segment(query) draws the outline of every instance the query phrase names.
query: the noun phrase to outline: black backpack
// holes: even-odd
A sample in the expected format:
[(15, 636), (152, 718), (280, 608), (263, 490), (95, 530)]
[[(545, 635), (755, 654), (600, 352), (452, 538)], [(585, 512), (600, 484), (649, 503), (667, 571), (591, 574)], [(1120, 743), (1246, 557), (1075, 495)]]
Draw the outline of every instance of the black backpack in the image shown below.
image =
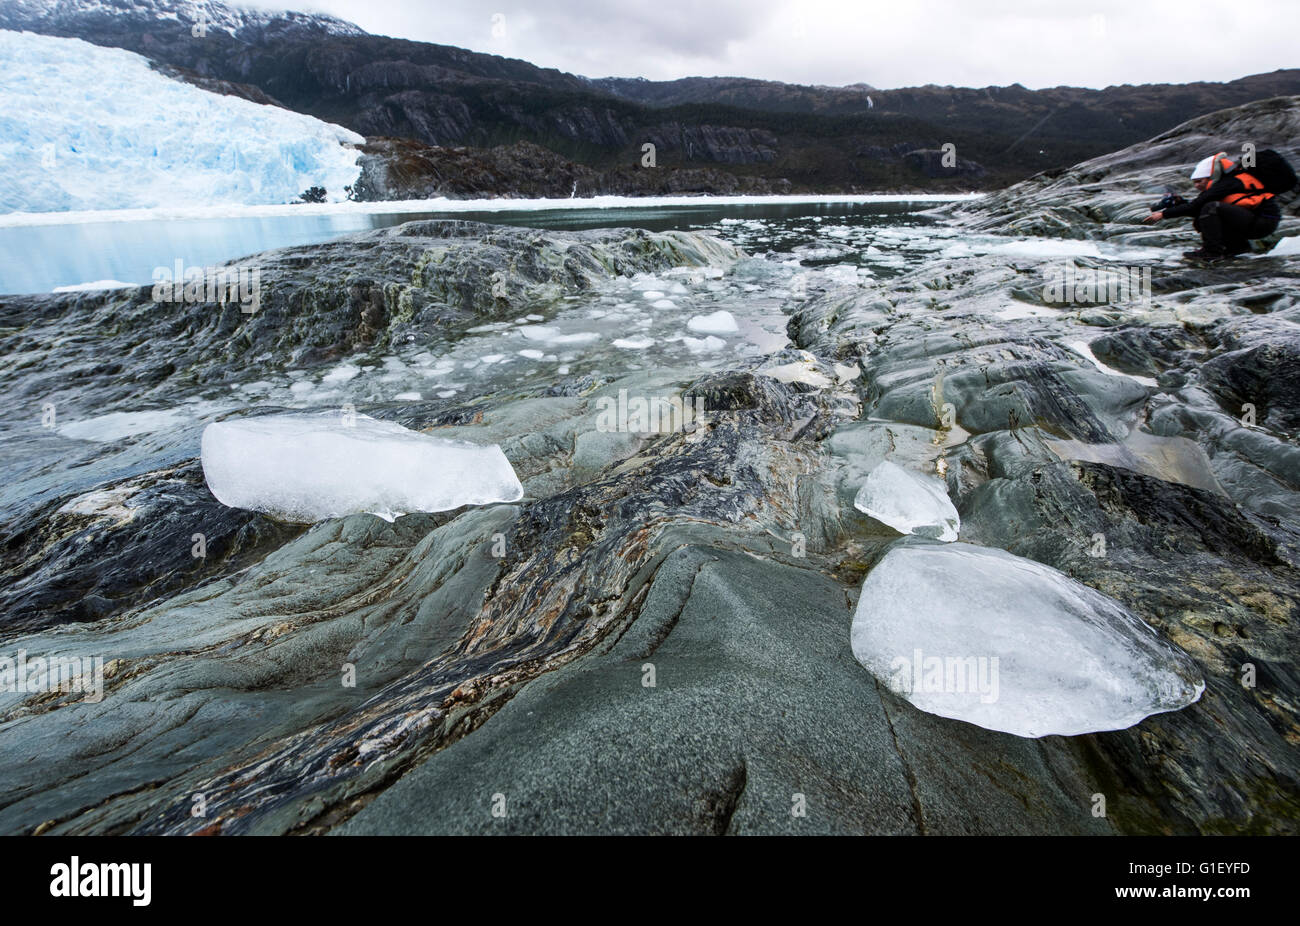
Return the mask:
[(1296, 186), (1298, 178), (1295, 172), (1283, 156), (1270, 148), (1256, 152), (1254, 166), (1248, 169), (1237, 166), (1228, 176), (1244, 172), (1254, 177), (1262, 183), (1266, 192), (1277, 194), (1286, 193)]

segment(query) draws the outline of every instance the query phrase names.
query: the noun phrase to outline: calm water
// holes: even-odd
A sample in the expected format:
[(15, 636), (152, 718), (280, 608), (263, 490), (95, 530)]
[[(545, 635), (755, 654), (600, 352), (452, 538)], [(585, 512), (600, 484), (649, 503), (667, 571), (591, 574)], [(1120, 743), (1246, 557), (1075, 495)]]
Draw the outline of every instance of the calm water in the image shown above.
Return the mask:
[(452, 218), (493, 223), (572, 230), (619, 226), (661, 230), (709, 227), (725, 220), (796, 223), (801, 219), (836, 219), (858, 224), (891, 223), (910, 212), (934, 207), (935, 203), (890, 203), (798, 203), (723, 205), (706, 203), (663, 206), (437, 213), (389, 213), (70, 223), (65, 225), (0, 228), (0, 294), (47, 292), (57, 287), (106, 280), (134, 283), (150, 283), (155, 267), (172, 266), (178, 258), (187, 266), (212, 265), (270, 249), (323, 242), (345, 234), (427, 218)]

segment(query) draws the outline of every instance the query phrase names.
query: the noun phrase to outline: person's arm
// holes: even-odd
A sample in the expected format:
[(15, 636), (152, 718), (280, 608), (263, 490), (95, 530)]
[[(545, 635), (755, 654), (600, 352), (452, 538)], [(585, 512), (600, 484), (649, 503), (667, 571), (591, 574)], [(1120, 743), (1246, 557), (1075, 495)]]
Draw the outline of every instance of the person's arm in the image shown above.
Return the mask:
[(1198, 215), (1206, 203), (1213, 201), (1220, 200), (1229, 195), (1248, 191), (1239, 177), (1231, 176), (1223, 178), (1208, 188), (1195, 199), (1189, 202), (1173, 206), (1163, 211), (1163, 218), (1174, 218), (1191, 215)]

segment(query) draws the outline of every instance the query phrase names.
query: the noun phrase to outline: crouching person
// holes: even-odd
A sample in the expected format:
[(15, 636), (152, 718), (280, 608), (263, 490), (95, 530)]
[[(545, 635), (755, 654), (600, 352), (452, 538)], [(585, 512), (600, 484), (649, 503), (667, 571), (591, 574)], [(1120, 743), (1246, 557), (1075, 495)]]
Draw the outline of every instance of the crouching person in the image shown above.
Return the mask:
[(1151, 222), (1192, 215), (1194, 226), (1202, 238), (1202, 248), (1184, 253), (1185, 258), (1213, 262), (1250, 251), (1249, 240), (1268, 236), (1277, 229), (1281, 216), (1274, 194), (1267, 189), (1265, 182), (1249, 172), (1239, 169), (1221, 152), (1199, 162), (1190, 176), (1199, 195), (1191, 202), (1179, 202), (1152, 213), (1143, 221)]

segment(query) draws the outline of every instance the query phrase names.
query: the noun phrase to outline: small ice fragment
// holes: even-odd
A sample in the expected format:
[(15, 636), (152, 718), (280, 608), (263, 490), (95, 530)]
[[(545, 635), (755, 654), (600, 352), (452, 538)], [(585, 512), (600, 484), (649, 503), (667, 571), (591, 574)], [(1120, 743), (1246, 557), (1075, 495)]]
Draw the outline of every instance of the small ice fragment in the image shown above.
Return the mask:
[(532, 360), (540, 360), (545, 356), (541, 350), (531, 349), (518, 350), (519, 355)]
[(545, 341), (549, 341), (560, 335), (559, 330), (553, 327), (540, 325), (527, 325), (520, 327), (516, 330), (529, 340)]
[(688, 349), (693, 353), (715, 352), (725, 347), (726, 343), (723, 339), (711, 335), (704, 338), (694, 338), (687, 336), (681, 339)]
[(854, 499), (854, 507), (873, 518), (903, 533), (934, 537), (945, 542), (956, 541), (960, 527), (959, 515), (948, 495), (945, 485), (938, 479), (917, 474), (885, 459), (870, 472)]
[(344, 362), (323, 376), (322, 382), (328, 384), (339, 384), (347, 382), (356, 377), (361, 371), (359, 367), (350, 363)]
[(774, 378), (783, 383), (802, 383), (818, 389), (825, 389), (831, 385), (830, 379), (816, 369), (813, 365), (806, 363), (792, 362), (792, 363), (759, 369), (758, 373)]
[(731, 313), (725, 310), (721, 310), (707, 315), (697, 315), (690, 318), (687, 325), (690, 330), (709, 334), (728, 334), (738, 332), (738, 327), (734, 317)]
[(655, 342), (654, 338), (646, 337), (634, 337), (630, 338), (623, 338), (617, 339), (612, 342), (614, 347), (622, 349), (633, 350), (642, 350), (652, 346)]

